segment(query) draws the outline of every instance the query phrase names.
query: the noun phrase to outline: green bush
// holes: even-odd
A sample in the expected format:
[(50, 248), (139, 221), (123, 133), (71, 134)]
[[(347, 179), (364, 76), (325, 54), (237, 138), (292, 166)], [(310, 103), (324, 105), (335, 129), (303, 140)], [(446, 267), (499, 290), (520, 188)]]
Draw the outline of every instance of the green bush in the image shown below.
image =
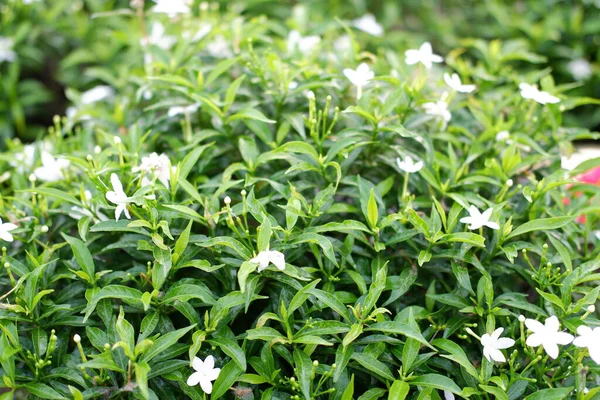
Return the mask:
[[(573, 155), (572, 141), (598, 139), (587, 121), (564, 123), (563, 115), (577, 116), (578, 107), (597, 104), (569, 83), (556, 83), (550, 69), (538, 67), (541, 57), (525, 41), (465, 39), (475, 51), (443, 51), (427, 42), (426, 30), (414, 37), (360, 15), (361, 7), (347, 14), (345, 2), (288, 7), (276, 2), (233, 2), (226, 6), (164, 1), (57, 3), (9, 1), (2, 24), (19, 25), (6, 15), (40, 15), (29, 25), (39, 36), (15, 36), (14, 57), (0, 64), (4, 87), (11, 81), (13, 94), (29, 86), (18, 73), (31, 51), (45, 59), (44, 44), (59, 27), (67, 112), (38, 141), (25, 145), (13, 138), (0, 156), (0, 238), (2, 242), (0, 333), (1, 400), (23, 395), (33, 399), (201, 399), (205, 398), (318, 399), (541, 399), (595, 399), (600, 391), (600, 325), (595, 308), (600, 292), (600, 185), (583, 184), (581, 173), (600, 165), (599, 157)], [(5, 137), (20, 129), (11, 102), (44, 108), (51, 100), (34, 89), (29, 100), (12, 96)], [(61, 40), (76, 37), (70, 22), (82, 21), (81, 46)], [(372, 11), (382, 13), (389, 5), (376, 3)], [(173, 15), (156, 11), (177, 7)]]

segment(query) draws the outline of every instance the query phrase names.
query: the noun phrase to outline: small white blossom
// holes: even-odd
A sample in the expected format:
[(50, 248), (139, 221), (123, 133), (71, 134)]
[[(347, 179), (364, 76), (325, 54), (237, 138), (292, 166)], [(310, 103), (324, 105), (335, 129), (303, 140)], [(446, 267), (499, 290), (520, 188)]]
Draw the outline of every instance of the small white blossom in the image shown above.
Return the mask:
[(361, 17), (357, 19), (355, 19), (352, 23), (353, 26), (360, 30), (375, 36), (379, 37), (383, 36), (384, 30), (382, 26), (377, 21), (373, 14), (366, 14)]
[(471, 93), (476, 89), (476, 85), (468, 85), (462, 84), (461, 80), (458, 74), (454, 72), (451, 76), (447, 73), (444, 73), (444, 80), (446, 84), (456, 91), (462, 93)]
[(162, 49), (169, 50), (177, 41), (176, 37), (167, 35), (165, 34), (166, 32), (164, 25), (159, 22), (153, 22), (149, 37), (142, 38), (141, 43), (143, 46), (150, 45), (154, 45)]
[(567, 67), (569, 71), (573, 76), (577, 80), (586, 80), (592, 76), (592, 66), (587, 60), (583, 58), (579, 58), (571, 61), (568, 63)]
[(504, 329), (502, 328), (497, 328), (491, 335), (486, 333), (482, 336), (480, 341), (483, 347), (483, 354), (486, 359), (491, 362), (492, 360), (498, 362), (507, 362), (504, 354), (499, 350), (511, 348), (515, 343), (514, 339), (506, 338), (499, 338)]
[(370, 80), (374, 78), (375, 74), (366, 63), (361, 63), (356, 70), (354, 70), (347, 68), (343, 70), (344, 74), (357, 89), (357, 98), (360, 99), (362, 92), (362, 88), (368, 84)]
[(520, 83), (519, 86), (521, 92), (521, 96), (526, 99), (532, 99), (541, 104), (545, 104), (549, 103), (552, 104), (560, 102), (560, 99), (544, 91), (540, 91), (537, 87), (526, 83)]
[(170, 177), (172, 169), (170, 160), (168, 156), (164, 154), (158, 155), (155, 151), (148, 156), (143, 157), (139, 166), (133, 168), (131, 172), (137, 173), (141, 173), (142, 181), (142, 186), (146, 186), (150, 185), (152, 176), (156, 177), (166, 188), (169, 188)]
[(422, 104), (426, 114), (441, 118), (445, 122), (450, 122), (452, 115), (448, 108), (448, 103), (442, 99), (436, 102), (429, 102)]
[(443, 62), (443, 57), (432, 53), (432, 45), (428, 42), (424, 42), (419, 49), (411, 49), (405, 51), (406, 61), (405, 59), (406, 64), (411, 65), (416, 64), (420, 62), (428, 69), (432, 68), (433, 63), (439, 63)]
[(297, 30), (291, 30), (288, 36), (287, 44), (288, 52), (292, 53), (298, 51), (303, 54), (310, 53), (320, 42), (320, 37), (315, 35), (307, 36), (303, 37)]
[(536, 320), (532, 319), (526, 319), (525, 324), (529, 330), (533, 332), (526, 340), (526, 345), (533, 347), (537, 347), (541, 345), (549, 356), (554, 359), (558, 358), (559, 352), (558, 345), (566, 345), (572, 342), (574, 338), (571, 334), (564, 332), (559, 332), (560, 322), (556, 316), (551, 316), (545, 320), (545, 323), (543, 324)]
[[(18, 172), (23, 173), (30, 170), (35, 163), (37, 159), (36, 155), (36, 151), (38, 148), (37, 144), (28, 144), (23, 147), (23, 151), (14, 155), (14, 159), (10, 161), (10, 165), (14, 167)], [(40, 153), (49, 152), (52, 148), (51, 142), (43, 141), (39, 147)]]
[(94, 103), (105, 99), (113, 96), (116, 93), (112, 87), (104, 85), (100, 85), (93, 88), (81, 94), (80, 100), (82, 104), (86, 105)]
[(113, 190), (106, 193), (106, 199), (113, 203), (117, 206), (115, 210), (115, 219), (118, 221), (120, 217), (121, 213), (125, 213), (126, 219), (132, 219), (127, 208), (127, 204), (133, 201), (125, 194), (121, 181), (118, 176), (114, 173), (112, 173), (110, 178)]
[(408, 173), (412, 173), (420, 171), (423, 167), (424, 165), (422, 161), (413, 162), (415, 161), (409, 156), (408, 156), (403, 160), (401, 162), (400, 158), (397, 158), (396, 161), (399, 169), (403, 171)]
[(191, 104), (193, 105), (183, 106), (174, 106), (169, 108), (168, 113), (167, 112), (168, 117), (173, 117), (182, 114), (190, 114), (194, 113), (199, 109), (200, 105), (201, 104)]
[(164, 13), (171, 17), (173, 17), (179, 14), (187, 14), (191, 12), (189, 4), (190, 4), (189, 0), (153, 0), (156, 4), (151, 10), (157, 13)]
[(212, 381), (216, 380), (221, 372), (221, 368), (214, 368), (215, 362), (213, 355), (208, 355), (203, 362), (199, 357), (194, 357), (192, 364), (193, 369), (196, 371), (188, 378), (187, 383), (190, 386), (200, 385), (203, 391), (207, 394), (212, 394)]
[(340, 53), (344, 54), (351, 50), (352, 48), (352, 41), (351, 37), (347, 35), (343, 35), (334, 42), (333, 44), (335, 52), (339, 54)]
[(13, 50), (14, 42), (12, 38), (2, 37), (0, 35), (0, 63), (5, 61), (10, 62), (14, 61), (16, 57), (16, 53)]
[(581, 164), (586, 161), (596, 158), (600, 157), (600, 149), (593, 147), (580, 147), (572, 154), (568, 157), (564, 156), (561, 157), (561, 167), (565, 170), (570, 171), (576, 168)]
[(587, 348), (591, 358), (595, 363), (600, 364), (600, 327), (591, 328), (584, 325), (582, 325), (577, 328), (577, 333), (579, 336), (574, 339), (573, 342), (574, 345), (581, 348)]
[(510, 134), (508, 131), (504, 130), (499, 132), (498, 132), (495, 137), (496, 141), (500, 142), (507, 141), (508, 138), (509, 140)]
[(496, 223), (491, 221), (490, 220), (492, 214), (493, 208), (489, 208), (482, 213), (473, 205), (471, 205), (468, 210), (470, 216), (461, 218), (460, 221), (462, 223), (469, 224), (467, 229), (475, 230), (480, 228), (486, 226), (494, 230), (498, 230), (500, 226)]
[(258, 268), (258, 272), (260, 272), (267, 268), (270, 263), (274, 264), (279, 270), (285, 270), (285, 258), (284, 254), (278, 251), (265, 250), (260, 252), (257, 256), (251, 259), (250, 262), (259, 264)]
[(36, 178), (42, 181), (49, 182), (55, 182), (64, 179), (63, 170), (67, 168), (70, 164), (69, 160), (58, 158), (54, 158), (50, 153), (46, 152), (42, 152), (41, 157), (42, 161), (42, 165), (34, 170), (34, 174)]
[(14, 230), (18, 228), (18, 226), (12, 223), (6, 222), (8, 223), (3, 223), (1, 217), (0, 220), (0, 239), (1, 239), (8, 242), (13, 242), (14, 238), (10, 231)]
[(233, 53), (230, 47), (229, 41), (222, 35), (217, 35), (219, 36), (215, 36), (214, 40), (207, 44), (206, 50), (208, 54), (216, 58), (229, 58), (233, 56)]

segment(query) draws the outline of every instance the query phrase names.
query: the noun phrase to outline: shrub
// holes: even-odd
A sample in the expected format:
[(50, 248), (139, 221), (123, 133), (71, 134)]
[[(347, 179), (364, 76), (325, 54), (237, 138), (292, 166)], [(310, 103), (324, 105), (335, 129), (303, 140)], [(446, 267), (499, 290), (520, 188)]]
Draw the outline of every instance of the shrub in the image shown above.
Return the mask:
[[(428, 43), (378, 43), (382, 28), (374, 20), (330, 20), (313, 31), (309, 16), (296, 12), (286, 26), (278, 19), (240, 16), (239, 2), (224, 13), (207, 4), (168, 16), (134, 1), (131, 8), (97, 13), (90, 26), (116, 36), (115, 62), (87, 69), (84, 80), (101, 80), (82, 95), (68, 88), (72, 106), (67, 117), (56, 117), (46, 136), (26, 147), (14, 139), (0, 158), (3, 169), (0, 207), (2, 250), (0, 329), (0, 363), (6, 399), (22, 392), (41, 399), (126, 398), (157, 399), (247, 398), (412, 399), (464, 398), (485, 399), (592, 398), (598, 394), (599, 324), (594, 306), (599, 296), (598, 185), (578, 183), (579, 174), (599, 165), (598, 159), (569, 163), (572, 141), (599, 137), (585, 128), (563, 127), (563, 113), (596, 100), (571, 95), (572, 84), (556, 85), (550, 72), (527, 65), (536, 55), (510, 43), (477, 41), (479, 59), (453, 51), (442, 56)], [(185, 2), (170, 1), (157, 6), (188, 8)]]

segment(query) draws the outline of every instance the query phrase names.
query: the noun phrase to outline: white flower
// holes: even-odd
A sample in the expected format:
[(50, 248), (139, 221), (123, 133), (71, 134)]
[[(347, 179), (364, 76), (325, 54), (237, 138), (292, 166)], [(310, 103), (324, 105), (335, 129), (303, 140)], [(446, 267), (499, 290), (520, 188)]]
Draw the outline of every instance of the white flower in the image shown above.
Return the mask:
[(80, 335), (76, 334), (73, 336), (73, 340), (75, 343), (79, 343), (81, 342), (81, 338)]
[(423, 104), (423, 107), (426, 113), (426, 114), (441, 118), (446, 122), (450, 121), (452, 117), (451, 113), (448, 109), (448, 103), (443, 99), (436, 102), (428, 102)]
[(424, 42), (418, 50), (414, 49), (406, 50), (405, 53), (406, 58), (405, 62), (409, 65), (413, 65), (418, 63), (422, 63), (427, 69), (431, 69), (433, 63), (438, 63), (443, 62), (443, 57), (432, 53), (432, 45), (428, 42)]
[(233, 56), (233, 53), (230, 48), (230, 44), (223, 35), (219, 35), (214, 38), (214, 40), (207, 44), (206, 49), (208, 54), (216, 58), (229, 58)]
[(81, 94), (80, 100), (83, 105), (91, 104), (105, 99), (113, 96), (116, 93), (112, 87), (104, 85), (100, 85), (93, 88)]
[(291, 52), (299, 51), (303, 54), (310, 53), (320, 42), (320, 37), (315, 35), (311, 36), (307, 36), (303, 37), (297, 30), (293, 30), (289, 32), (287, 43), (288, 52), (293, 53)]
[(587, 348), (592, 359), (596, 364), (600, 364), (600, 327), (596, 327), (593, 329), (584, 325), (582, 325), (577, 328), (577, 333), (579, 336), (574, 339), (573, 342), (574, 345), (581, 348)]
[(483, 347), (483, 354), (485, 358), (489, 361), (493, 360), (497, 362), (507, 362), (504, 354), (499, 350), (511, 348), (515, 343), (514, 339), (506, 338), (499, 338), (504, 329), (502, 328), (497, 328), (491, 335), (486, 333), (482, 336), (480, 341)]
[(380, 37), (383, 35), (384, 31), (383, 27), (378, 23), (375, 17), (371, 14), (366, 14), (361, 17), (353, 21), (352, 25), (358, 29), (370, 34), (374, 36)]
[(549, 103), (552, 104), (560, 102), (560, 99), (544, 91), (540, 91), (537, 87), (526, 83), (520, 83), (519, 86), (521, 92), (521, 96), (526, 99), (532, 99), (541, 104), (545, 104)]
[(551, 316), (545, 320), (544, 324), (532, 319), (526, 319), (525, 324), (528, 329), (533, 332), (527, 339), (526, 342), (527, 346), (537, 347), (541, 345), (549, 356), (555, 360), (558, 356), (559, 352), (558, 345), (566, 345), (572, 342), (574, 338), (571, 334), (564, 332), (559, 332), (560, 324), (556, 316)]
[(270, 263), (274, 264), (279, 270), (285, 270), (285, 258), (284, 254), (278, 251), (265, 250), (260, 252), (257, 256), (251, 259), (250, 262), (259, 263), (258, 272), (260, 272), (267, 268)]
[(453, 393), (449, 391), (445, 390), (443, 392), (444, 396), (444, 400), (455, 400), (455, 397)]
[(495, 137), (496, 141), (502, 142), (507, 140), (510, 136), (510, 134), (508, 131), (504, 130), (499, 132), (498, 132)]
[(572, 154), (568, 157), (564, 156), (561, 157), (561, 167), (566, 170), (570, 171), (576, 168), (584, 162), (595, 158), (600, 157), (600, 150), (595, 147), (580, 147)]
[(152, 9), (153, 12), (160, 13), (164, 13), (172, 17), (176, 16), (178, 14), (185, 14), (190, 13), (189, 0), (153, 0), (156, 4)]
[(72, 218), (78, 220), (84, 217), (89, 217), (95, 220), (105, 221), (109, 219), (105, 215), (98, 211), (97, 207), (94, 206), (91, 201), (92, 195), (89, 190), (84, 190), (84, 199), (82, 199), (86, 207), (73, 206), (68, 214)]
[(106, 199), (113, 203), (117, 205), (115, 212), (115, 219), (118, 221), (122, 212), (124, 212), (127, 219), (132, 219), (127, 208), (127, 204), (132, 201), (125, 193), (121, 182), (118, 176), (114, 173), (112, 173), (110, 178), (113, 190), (106, 193)]
[(408, 156), (402, 161), (398, 157), (396, 160), (398, 167), (403, 171), (408, 173), (412, 173), (420, 171), (423, 167), (423, 162), (419, 161), (415, 163), (413, 159), (409, 156)]
[(485, 226), (495, 230), (499, 229), (499, 225), (497, 223), (489, 221), (492, 214), (493, 208), (489, 208), (482, 213), (473, 205), (471, 205), (468, 210), (470, 215), (468, 217), (464, 217), (460, 219), (461, 223), (469, 224), (468, 229), (475, 230)]
[(155, 151), (148, 156), (143, 157), (139, 166), (133, 168), (132, 172), (136, 173), (140, 172), (142, 179), (142, 186), (148, 186), (151, 182), (149, 177), (155, 176), (166, 188), (169, 188), (169, 184), (171, 172), (171, 163), (169, 157), (164, 154), (158, 155)]
[(14, 42), (12, 38), (2, 37), (0, 35), (0, 63), (6, 61), (11, 62), (15, 60), (17, 54), (13, 50)]
[(65, 159), (55, 158), (48, 152), (42, 152), (41, 157), (42, 161), (42, 165), (34, 170), (34, 174), (36, 178), (42, 181), (51, 182), (55, 182), (64, 179), (63, 169), (64, 170), (70, 165), (70, 161)]
[(465, 93), (471, 93), (476, 89), (476, 85), (466, 85), (462, 84), (461, 80), (458, 74), (454, 72), (451, 76), (447, 73), (444, 73), (444, 80), (448, 86), (449, 86), (453, 89), (458, 92)]
[(211, 394), (212, 390), (212, 381), (216, 380), (221, 372), (221, 368), (214, 368), (215, 362), (213, 355), (208, 355), (204, 361), (197, 357), (193, 358), (192, 365), (195, 372), (188, 378), (187, 383), (190, 386), (200, 385), (203, 391), (207, 394)]
[(199, 109), (200, 105), (201, 104), (191, 104), (193, 105), (183, 106), (174, 106), (168, 109), (168, 117), (173, 117), (182, 114), (190, 114), (194, 113)]
[(1, 217), (0, 219), (0, 239), (1, 239), (8, 242), (13, 242), (14, 239), (12, 234), (9, 232), (11, 231), (18, 228), (18, 226), (12, 223), (3, 223)]
[(344, 35), (339, 38), (333, 43), (334, 49), (336, 53), (345, 53), (349, 52), (352, 48), (352, 41), (351, 37), (347, 35)]
[(361, 63), (356, 70), (354, 70), (347, 68), (343, 70), (344, 74), (357, 89), (357, 98), (360, 99), (362, 92), (362, 88), (368, 84), (370, 80), (374, 78), (375, 74), (366, 63)]
[[(37, 159), (36, 155), (37, 145), (35, 144), (28, 144), (23, 147), (23, 152), (14, 154), (14, 160), (10, 160), (10, 165), (14, 167), (18, 172), (22, 173), (26, 170), (29, 170), (35, 163)], [(50, 142), (45, 141), (41, 143), (40, 149), (40, 153), (49, 152), (52, 148)]]
[(590, 63), (586, 59), (581, 58), (570, 61), (567, 66), (569, 71), (573, 76), (577, 80), (585, 80), (592, 76), (592, 68)]
[(142, 38), (141, 43), (143, 46), (150, 44), (166, 50), (171, 48), (178, 40), (173, 36), (165, 35), (166, 30), (164, 26), (159, 22), (153, 22), (150, 34), (148, 37)]

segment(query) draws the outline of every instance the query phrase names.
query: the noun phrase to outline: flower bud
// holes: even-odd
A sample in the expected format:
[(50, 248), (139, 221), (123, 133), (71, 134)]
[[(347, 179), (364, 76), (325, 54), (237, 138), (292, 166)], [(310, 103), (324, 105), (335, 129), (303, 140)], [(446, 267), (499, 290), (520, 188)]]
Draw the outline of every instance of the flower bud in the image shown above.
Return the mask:
[(310, 100), (314, 100), (315, 99), (315, 95), (313, 91), (309, 91), (307, 94), (307, 98)]
[(47, 233), (49, 231), (49, 227), (47, 225), (43, 225), (41, 228), (41, 232), (43, 233)]
[(97, 144), (94, 148), (94, 153), (96, 154), (100, 154), (102, 150), (102, 148), (98, 145)]
[(229, 205), (231, 202), (231, 198), (228, 196), (227, 195), (224, 199), (224, 203), (227, 205)]
[(29, 181), (33, 183), (34, 182), (36, 182), (37, 178), (35, 174), (33, 174), (33, 173), (29, 175)]
[(73, 337), (73, 341), (78, 344), (81, 342), (81, 338), (80, 335), (76, 334)]
[(518, 319), (520, 322), (524, 322), (526, 318), (524, 317), (526, 316), (520, 315), (519, 315)]
[(113, 137), (114, 143), (118, 145), (122, 143), (122, 141), (120, 137), (119, 136), (115, 136)]
[(595, 307), (596, 306), (592, 304), (587, 307), (587, 312), (590, 313), (594, 313), (596, 309)]
[(512, 187), (514, 183), (512, 179), (508, 179), (506, 182), (506, 186), (511, 187)]

